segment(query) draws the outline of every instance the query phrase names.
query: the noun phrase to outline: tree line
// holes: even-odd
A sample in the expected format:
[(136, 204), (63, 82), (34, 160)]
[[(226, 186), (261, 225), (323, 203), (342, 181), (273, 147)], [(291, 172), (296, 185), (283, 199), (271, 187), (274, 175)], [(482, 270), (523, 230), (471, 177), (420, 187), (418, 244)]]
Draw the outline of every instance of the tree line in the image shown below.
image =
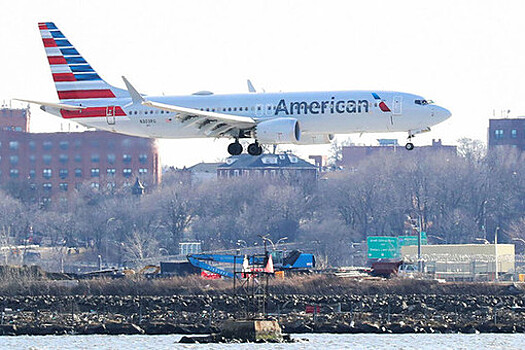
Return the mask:
[(166, 172), (162, 183), (139, 198), (132, 195), (129, 190), (107, 193), (86, 188), (70, 194), (67, 201), (55, 200), (45, 207), (23, 197), (23, 186), (5, 186), (0, 193), (0, 245), (19, 244), (33, 235), (40, 235), (46, 244), (53, 246), (88, 247), (93, 259), (99, 254), (116, 263), (168, 254), (178, 254), (178, 242), (192, 240), (201, 241), (204, 250), (233, 249), (240, 239), (250, 245), (260, 241), (259, 235), (268, 235), (274, 242), (286, 236), (289, 242), (310, 242), (317, 246), (331, 264), (341, 264), (347, 256), (352, 243), (365, 241), (371, 235), (394, 236), (413, 233), (414, 223), (420, 221), (430, 243), (475, 243), (477, 238), (493, 241), (495, 231), (499, 227), (499, 242), (509, 242), (514, 238), (525, 239), (525, 168), (522, 155), (508, 150), (492, 151), (486, 155), (479, 143), (462, 139), (457, 156), (444, 153), (425, 155), (407, 151), (379, 153), (350, 169), (322, 173), (316, 187), (275, 178), (270, 179), (260, 177), (219, 179), (208, 182), (185, 181), (177, 172)]

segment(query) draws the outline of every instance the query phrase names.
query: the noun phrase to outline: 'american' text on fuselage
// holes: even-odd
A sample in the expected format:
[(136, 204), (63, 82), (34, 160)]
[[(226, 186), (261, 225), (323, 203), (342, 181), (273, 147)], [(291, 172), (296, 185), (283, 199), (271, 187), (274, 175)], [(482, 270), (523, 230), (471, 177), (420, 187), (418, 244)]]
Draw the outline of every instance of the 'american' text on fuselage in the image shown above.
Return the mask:
[(325, 112), (334, 113), (369, 113), (369, 102), (366, 100), (347, 100), (349, 101), (340, 100), (336, 101), (334, 96), (331, 100), (325, 101), (314, 101), (308, 102), (304, 101), (298, 102), (290, 102), (288, 106), (285, 99), (281, 99), (278, 104), (274, 114), (277, 115), (282, 112), (286, 115), (301, 114), (301, 110), (305, 114), (324, 114)]

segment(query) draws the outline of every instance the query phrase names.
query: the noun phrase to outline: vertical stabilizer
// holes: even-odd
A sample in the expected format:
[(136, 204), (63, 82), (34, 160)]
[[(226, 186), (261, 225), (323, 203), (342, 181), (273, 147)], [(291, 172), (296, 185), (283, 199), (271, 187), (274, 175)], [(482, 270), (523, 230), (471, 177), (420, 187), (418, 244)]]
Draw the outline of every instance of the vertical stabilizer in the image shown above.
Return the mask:
[(60, 101), (99, 99), (125, 97), (129, 97), (127, 91), (112, 86), (102, 79), (81, 55), (57, 27), (53, 22), (41, 22), (38, 25), (45, 49), (47, 57)]

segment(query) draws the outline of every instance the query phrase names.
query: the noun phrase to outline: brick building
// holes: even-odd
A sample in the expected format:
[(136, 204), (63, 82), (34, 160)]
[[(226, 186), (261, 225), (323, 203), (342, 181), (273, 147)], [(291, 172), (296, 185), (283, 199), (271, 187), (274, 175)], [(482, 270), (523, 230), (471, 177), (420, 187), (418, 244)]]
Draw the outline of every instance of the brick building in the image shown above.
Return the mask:
[(229, 157), (224, 164), (219, 165), (217, 169), (217, 175), (218, 179), (232, 177), (252, 177), (252, 176), (273, 178), (272, 177), (285, 179), (292, 182), (309, 183), (316, 184), (318, 177), (318, 168), (314, 165), (290, 153), (285, 153), (281, 154), (263, 154), (259, 156), (253, 156), (245, 154)]
[(494, 119), (489, 119), (488, 142), (488, 147), (490, 151), (501, 147), (507, 147), (515, 149), (521, 152), (525, 151), (525, 117), (520, 117), (518, 118)]
[(44, 133), (28, 133), (29, 110), (15, 110), (11, 112), (4, 109), (1, 114), (0, 135), (0, 186), (4, 187), (14, 183), (25, 183), (35, 192), (35, 196), (45, 201), (57, 194), (69, 192), (85, 184), (95, 189), (109, 190), (124, 186), (131, 186), (138, 177), (146, 187), (159, 183), (160, 177), (160, 162), (155, 140), (99, 131)]
[(29, 126), (30, 112), (29, 108), (25, 109), (13, 109), (4, 107), (0, 107), (0, 130), (6, 131), (29, 132)]
[(339, 165), (346, 169), (350, 169), (354, 168), (362, 161), (381, 154), (393, 154), (397, 152), (402, 152), (408, 156), (411, 155), (415, 155), (446, 154), (450, 156), (457, 156), (457, 146), (443, 145), (441, 139), (436, 140), (432, 140), (432, 145), (424, 146), (418, 146), (409, 152), (403, 146), (399, 146), (397, 140), (393, 139), (378, 139), (379, 146), (363, 146), (357, 145), (343, 146), (342, 151), (342, 159)]

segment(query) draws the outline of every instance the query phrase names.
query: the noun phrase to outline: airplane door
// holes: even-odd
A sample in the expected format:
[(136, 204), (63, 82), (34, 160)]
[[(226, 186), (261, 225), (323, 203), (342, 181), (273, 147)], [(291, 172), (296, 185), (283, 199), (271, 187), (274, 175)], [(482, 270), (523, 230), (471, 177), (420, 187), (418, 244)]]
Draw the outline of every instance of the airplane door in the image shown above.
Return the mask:
[(393, 107), (392, 111), (393, 115), (401, 115), (402, 113), (402, 96), (394, 96), (393, 101)]
[(106, 118), (108, 125), (115, 125), (115, 106), (107, 106), (106, 109)]

